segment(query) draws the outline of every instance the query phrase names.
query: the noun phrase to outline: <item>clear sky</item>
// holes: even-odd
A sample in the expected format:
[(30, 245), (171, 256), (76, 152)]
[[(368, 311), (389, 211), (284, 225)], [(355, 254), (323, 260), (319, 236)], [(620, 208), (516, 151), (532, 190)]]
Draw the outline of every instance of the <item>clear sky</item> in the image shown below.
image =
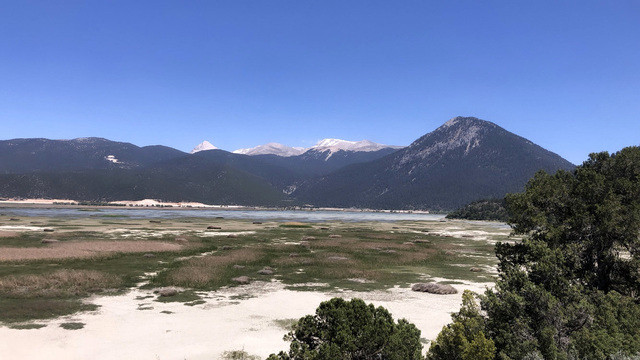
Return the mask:
[(496, 123), (578, 164), (591, 152), (640, 144), (640, 1), (356, 1), (280, 0), (248, 1), (47, 1), (0, 1), (0, 138), (31, 137), (62, 138), (97, 136), (142, 145), (163, 144), (187, 151), (204, 139), (227, 151), (274, 141), (296, 146), (310, 146), (321, 138), (366, 139), (387, 144), (406, 145), (456, 115), (475, 116)]

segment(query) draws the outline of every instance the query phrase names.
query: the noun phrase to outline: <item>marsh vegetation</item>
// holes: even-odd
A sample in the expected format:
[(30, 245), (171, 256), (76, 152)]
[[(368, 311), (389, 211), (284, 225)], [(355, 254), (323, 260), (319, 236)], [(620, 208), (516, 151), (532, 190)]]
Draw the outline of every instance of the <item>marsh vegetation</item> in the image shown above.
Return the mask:
[[(0, 239), (0, 321), (12, 322), (53, 317), (93, 307), (82, 299), (95, 294), (117, 294), (135, 286), (143, 279), (147, 280), (143, 287), (148, 289), (171, 286), (187, 289), (186, 301), (199, 300), (194, 291), (210, 291), (238, 284), (232, 279), (245, 276), (250, 281), (278, 281), (297, 291), (344, 289), (363, 291), (407, 286), (426, 277), (485, 282), (492, 281), (491, 271), (497, 260), (492, 255), (494, 241), (507, 239), (508, 232), (496, 227), (490, 234), (482, 225), (459, 223), (421, 222), (367, 223), (286, 223), (270, 222), (255, 224), (249, 221), (199, 218), (166, 220), (161, 223), (121, 217), (116, 225), (102, 218), (20, 218), (21, 225), (2, 215), (0, 223), (3, 235)], [(41, 231), (44, 225), (53, 232)], [(471, 268), (484, 269), (472, 273)]]

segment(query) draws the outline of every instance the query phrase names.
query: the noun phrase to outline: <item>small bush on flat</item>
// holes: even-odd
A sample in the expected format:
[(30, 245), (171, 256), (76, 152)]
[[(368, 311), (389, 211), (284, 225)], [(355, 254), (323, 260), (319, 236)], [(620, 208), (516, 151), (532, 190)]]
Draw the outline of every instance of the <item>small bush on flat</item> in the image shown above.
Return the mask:
[(248, 353), (242, 350), (238, 350), (234, 351), (225, 351), (221, 357), (220, 359), (223, 360), (259, 360), (261, 359), (257, 356), (248, 354)]
[(403, 319), (395, 323), (389, 312), (383, 307), (375, 307), (359, 299), (346, 301), (341, 298), (335, 298), (321, 304), (317, 309), (315, 315), (309, 315), (302, 318), (293, 326), (293, 331), (286, 335), (284, 339), (291, 342), (289, 351), (270, 355), (269, 360), (332, 360), (339, 359), (362, 360), (417, 360), (422, 359), (422, 345), (420, 341), (420, 331), (412, 324)]

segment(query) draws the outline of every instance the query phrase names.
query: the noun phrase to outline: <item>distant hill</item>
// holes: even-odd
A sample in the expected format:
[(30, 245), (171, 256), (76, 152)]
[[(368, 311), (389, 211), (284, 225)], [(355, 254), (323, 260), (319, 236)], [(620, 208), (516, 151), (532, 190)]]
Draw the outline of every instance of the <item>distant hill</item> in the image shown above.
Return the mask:
[(85, 201), (137, 200), (147, 198), (153, 198), (171, 201), (194, 201), (218, 204), (265, 205), (279, 206), (291, 205), (294, 200), (286, 195), (295, 184), (320, 174), (325, 174), (345, 165), (380, 157), (393, 150), (385, 149), (382, 153), (374, 151), (337, 151), (331, 159), (326, 159), (326, 153), (309, 152), (300, 156), (286, 157), (271, 155), (250, 156), (214, 149), (212, 145), (204, 143), (194, 153), (189, 154), (164, 146), (139, 147), (132, 144), (112, 141), (100, 138), (84, 138), (73, 140), (19, 139), (0, 141), (0, 197), (44, 198), (66, 198)]
[(398, 150), (394, 148), (388, 147), (373, 151), (358, 151), (342, 150), (332, 151), (327, 149), (323, 150), (309, 150), (302, 154), (297, 156), (284, 157), (272, 155), (255, 155), (252, 157), (257, 158), (266, 163), (288, 169), (306, 177), (313, 176), (325, 175), (349, 165), (377, 160)]
[(301, 202), (318, 206), (382, 208), (396, 209), (401, 208), (444, 210), (457, 208), (472, 201), (484, 198), (502, 198), (506, 193), (521, 191), (525, 183), (538, 170), (554, 172), (560, 169), (571, 170), (574, 165), (557, 155), (490, 122), (470, 117), (455, 117), (432, 132), (420, 137), (409, 146), (374, 161), (350, 165), (324, 176), (301, 183), (292, 194)]
[(62, 171), (92, 169), (130, 169), (150, 165), (154, 163), (178, 157), (185, 156), (184, 152), (165, 146), (151, 146), (139, 147), (129, 143), (112, 141), (101, 138), (81, 138), (70, 140), (54, 140), (38, 138), (34, 139), (16, 139), (0, 141), (0, 174), (17, 173), (23, 173), (35, 171)]
[(36, 198), (59, 198), (101, 202), (123, 200), (159, 199), (167, 201), (193, 201), (211, 204), (232, 204), (274, 206), (286, 205), (284, 194), (262, 178), (205, 158), (187, 157), (180, 161), (172, 160), (145, 168), (127, 169), (110, 169), (54, 172), (35, 172), (23, 174), (0, 174), (0, 196), (7, 197)]

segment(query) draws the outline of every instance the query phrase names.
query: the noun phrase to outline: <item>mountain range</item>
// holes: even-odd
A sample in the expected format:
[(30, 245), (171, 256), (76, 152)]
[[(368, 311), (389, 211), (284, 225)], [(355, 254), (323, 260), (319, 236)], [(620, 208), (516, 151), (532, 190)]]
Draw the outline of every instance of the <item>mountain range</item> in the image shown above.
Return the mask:
[[(297, 156), (309, 151), (325, 153), (327, 159), (335, 153), (339, 151), (366, 152), (373, 152), (385, 149), (399, 149), (403, 146), (384, 145), (367, 140), (357, 141), (351, 141), (339, 139), (334, 139), (328, 138), (320, 141), (313, 146), (308, 148), (300, 147), (292, 147), (278, 143), (273, 142), (251, 148), (237, 149), (232, 153), (248, 155), (275, 155), (284, 157)], [(207, 141), (203, 141), (191, 151), (192, 154), (200, 151), (218, 149)]]
[(333, 207), (360, 207), (384, 209), (420, 209), (443, 210), (452, 209), (478, 199), (500, 197), (509, 192), (520, 191), (528, 179), (538, 170), (553, 172), (560, 169), (571, 170), (574, 165), (555, 154), (490, 122), (471, 117), (456, 117), (405, 147), (383, 145), (367, 141), (353, 141), (326, 139), (307, 149), (295, 148), (275, 143), (229, 152), (217, 148), (205, 140), (189, 154), (166, 146), (139, 146), (97, 138), (84, 138), (71, 140), (19, 139), (0, 141), (0, 197), (45, 198), (63, 198), (87, 201), (137, 200), (151, 198), (169, 201), (195, 201), (205, 203), (274, 206), (307, 205)]

